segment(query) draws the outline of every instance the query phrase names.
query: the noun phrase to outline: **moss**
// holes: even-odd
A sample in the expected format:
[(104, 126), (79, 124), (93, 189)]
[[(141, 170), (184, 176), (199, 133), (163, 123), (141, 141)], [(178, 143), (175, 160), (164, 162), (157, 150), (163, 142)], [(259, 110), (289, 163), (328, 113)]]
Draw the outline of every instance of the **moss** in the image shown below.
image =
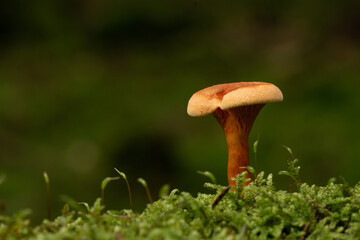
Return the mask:
[[(345, 183), (335, 183), (331, 181), (325, 186), (318, 186), (302, 183), (296, 192), (276, 190), (272, 182), (272, 173), (267, 176), (261, 171), (254, 181), (244, 188), (235, 186), (235, 190), (223, 191), (226, 187), (207, 182), (204, 186), (214, 192), (210, 194), (200, 193), (195, 197), (188, 193), (175, 190), (169, 194), (147, 206), (143, 213), (137, 214), (130, 210), (112, 211), (104, 211), (99, 198), (86, 213), (73, 211), (66, 205), (61, 216), (57, 217), (54, 221), (44, 220), (39, 226), (31, 227), (28, 217), (29, 211), (22, 211), (12, 217), (0, 216), (0, 239), (29, 239), (33, 240), (50, 239), (301, 239), (360, 239), (360, 183), (352, 188)], [(243, 175), (238, 175), (236, 181), (240, 187), (245, 180)], [(219, 200), (214, 204), (215, 199)]]

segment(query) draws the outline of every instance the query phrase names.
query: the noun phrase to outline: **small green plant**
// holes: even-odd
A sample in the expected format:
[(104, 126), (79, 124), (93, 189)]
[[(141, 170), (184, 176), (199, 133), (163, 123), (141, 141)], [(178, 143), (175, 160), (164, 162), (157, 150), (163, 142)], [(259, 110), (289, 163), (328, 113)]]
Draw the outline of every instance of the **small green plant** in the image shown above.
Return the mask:
[(48, 219), (51, 219), (51, 208), (50, 191), (50, 181), (47, 173), (45, 171), (43, 174), (45, 183), (46, 185), (46, 193), (47, 205), (47, 209)]
[(128, 192), (130, 205), (130, 209), (133, 210), (133, 207), (132, 198), (130, 186), (126, 176), (125, 173), (119, 171), (118, 169), (114, 168), (117, 173), (124, 179), (127, 185)]
[(153, 201), (152, 196), (151, 198), (151, 194), (147, 183), (143, 178), (138, 178), (138, 182), (145, 188), (149, 204), (150, 203), (154, 202)]
[(255, 173), (254, 171), (255, 177), (256, 178), (257, 176), (257, 168), (258, 170), (257, 165), (257, 157), (256, 159), (257, 155), (257, 148), (259, 141), (259, 135), (256, 141), (255, 141), (253, 145), (254, 159), (254, 165)]
[(104, 195), (105, 189), (106, 187), (109, 182), (112, 181), (118, 180), (121, 178), (119, 177), (107, 177), (102, 181), (101, 186), (101, 202), (100, 202), (103, 207), (105, 199), (105, 193)]
[[(283, 145), (284, 148), (288, 151), (292, 158), (288, 160), (287, 161), (287, 170), (280, 171), (278, 174), (281, 175), (285, 175), (290, 177), (295, 183), (298, 188), (301, 186), (301, 182), (299, 174), (300, 168), (300, 166), (295, 165), (297, 164), (299, 160), (294, 156), (292, 149), (288, 147)], [(290, 192), (291, 190), (291, 181), (290, 183)]]

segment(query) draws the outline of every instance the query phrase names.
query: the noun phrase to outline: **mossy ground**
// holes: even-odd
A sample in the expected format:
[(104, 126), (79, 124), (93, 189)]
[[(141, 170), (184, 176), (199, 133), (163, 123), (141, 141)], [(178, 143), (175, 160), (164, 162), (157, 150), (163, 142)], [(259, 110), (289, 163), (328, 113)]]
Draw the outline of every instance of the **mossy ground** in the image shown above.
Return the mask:
[[(221, 186), (208, 182), (204, 186), (214, 193), (198, 193), (197, 197), (185, 192), (181, 192), (176, 189), (160, 199), (148, 205), (142, 213), (135, 213), (130, 210), (118, 210), (104, 211), (100, 198), (84, 212), (73, 209), (65, 205), (61, 216), (57, 217), (54, 221), (44, 220), (40, 225), (33, 227), (28, 219), (28, 211), (22, 211), (11, 217), (0, 216), (0, 239), (145, 239), (360, 239), (360, 183), (351, 188), (345, 183), (335, 183), (333, 179), (325, 186), (316, 186), (298, 182), (296, 191), (275, 190), (272, 180), (272, 174), (266, 176), (262, 171), (254, 181), (245, 188), (237, 187), (227, 190), (226, 186)], [(242, 186), (245, 180), (243, 175), (239, 175), (236, 179), (238, 186)]]

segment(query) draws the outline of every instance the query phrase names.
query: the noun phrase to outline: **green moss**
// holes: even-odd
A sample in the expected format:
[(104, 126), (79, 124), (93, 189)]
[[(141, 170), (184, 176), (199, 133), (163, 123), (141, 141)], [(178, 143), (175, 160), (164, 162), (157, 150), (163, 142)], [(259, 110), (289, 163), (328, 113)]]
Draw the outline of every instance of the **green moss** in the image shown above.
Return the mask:
[[(22, 211), (12, 217), (0, 216), (0, 239), (32, 239), (36, 240), (47, 239), (300, 239), (303, 235), (307, 239), (360, 239), (360, 183), (352, 188), (345, 183), (335, 183), (331, 181), (325, 186), (318, 186), (302, 183), (296, 192), (276, 190), (272, 182), (272, 173), (267, 176), (262, 171), (254, 181), (244, 188), (236, 187), (228, 191), (222, 191), (227, 187), (206, 182), (205, 187), (213, 191), (213, 194), (198, 193), (197, 197), (185, 192), (180, 192), (176, 190), (147, 206), (143, 213), (137, 214), (130, 210), (112, 211), (104, 211), (99, 198), (85, 213), (72, 210), (66, 204), (61, 216), (57, 217), (54, 221), (44, 220), (39, 226), (31, 227), (28, 217), (29, 211)], [(239, 175), (236, 180), (239, 186), (245, 181), (244, 175)], [(214, 204), (215, 198), (219, 201)]]

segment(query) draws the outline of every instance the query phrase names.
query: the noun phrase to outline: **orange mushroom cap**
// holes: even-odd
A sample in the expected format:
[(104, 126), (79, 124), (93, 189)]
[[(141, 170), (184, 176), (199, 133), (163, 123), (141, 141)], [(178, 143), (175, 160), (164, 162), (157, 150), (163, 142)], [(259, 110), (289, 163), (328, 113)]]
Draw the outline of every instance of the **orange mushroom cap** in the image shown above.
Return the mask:
[(192, 95), (188, 103), (187, 111), (190, 116), (205, 116), (214, 112), (218, 108), (224, 110), (236, 107), (275, 102), (279, 102), (283, 100), (283, 95), (279, 88), (272, 84), (261, 82), (240, 82), (236, 83), (230, 83), (215, 85), (199, 91)]

